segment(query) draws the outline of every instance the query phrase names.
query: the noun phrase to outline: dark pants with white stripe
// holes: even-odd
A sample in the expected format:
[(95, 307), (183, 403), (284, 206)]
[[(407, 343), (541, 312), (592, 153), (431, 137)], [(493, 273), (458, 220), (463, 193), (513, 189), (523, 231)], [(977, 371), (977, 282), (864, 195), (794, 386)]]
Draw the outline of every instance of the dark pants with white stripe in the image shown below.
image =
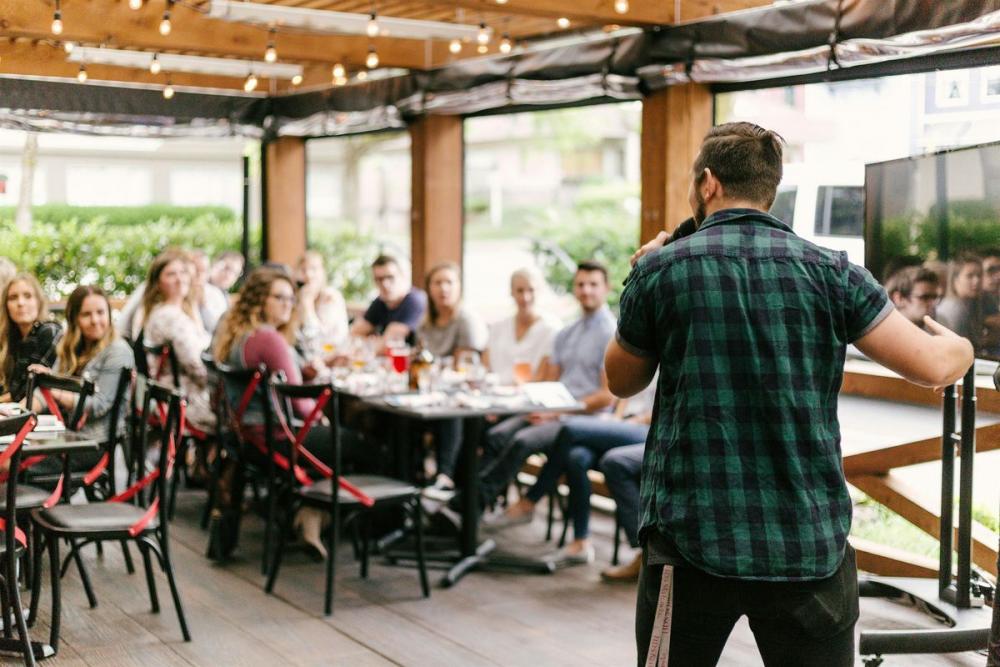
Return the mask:
[[(854, 552), (849, 546), (839, 569), (828, 579), (803, 582), (771, 582), (720, 578), (686, 565), (673, 567), (673, 606), (669, 637), (669, 660), (672, 665), (695, 667), (716, 665), (733, 627), (742, 616), (747, 616), (764, 664), (769, 666), (848, 667), (854, 665), (854, 627), (859, 614), (857, 576)], [(641, 667), (646, 664), (648, 649), (653, 629), (664, 566), (648, 564), (645, 548), (638, 592), (636, 620), (637, 664)]]

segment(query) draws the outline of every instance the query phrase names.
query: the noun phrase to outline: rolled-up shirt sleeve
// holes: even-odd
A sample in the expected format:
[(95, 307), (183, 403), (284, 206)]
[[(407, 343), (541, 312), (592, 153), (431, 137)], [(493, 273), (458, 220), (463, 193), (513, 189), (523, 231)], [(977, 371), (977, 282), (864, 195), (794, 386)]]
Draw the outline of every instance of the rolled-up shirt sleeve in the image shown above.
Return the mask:
[(637, 356), (648, 357), (656, 356), (653, 320), (654, 318), (653, 303), (646, 293), (646, 285), (648, 278), (641, 269), (641, 263), (633, 269), (626, 282), (620, 300), (620, 312), (617, 330), (615, 336), (620, 346), (628, 352)]
[(847, 342), (852, 343), (870, 332), (893, 311), (894, 307), (885, 290), (875, 279), (867, 269), (853, 264), (848, 264), (845, 306), (845, 317)]

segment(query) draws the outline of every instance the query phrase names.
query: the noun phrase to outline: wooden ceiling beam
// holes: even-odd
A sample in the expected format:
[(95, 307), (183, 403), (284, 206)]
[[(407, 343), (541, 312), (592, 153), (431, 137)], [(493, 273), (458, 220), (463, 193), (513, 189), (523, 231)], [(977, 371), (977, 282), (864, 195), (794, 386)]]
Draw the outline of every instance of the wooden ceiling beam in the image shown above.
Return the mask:
[[(69, 41), (120, 48), (224, 56), (261, 61), (268, 39), (267, 30), (213, 19), (182, 5), (175, 4), (172, 14), (172, 32), (167, 36), (159, 35), (158, 28), (162, 15), (162, 7), (148, 4), (138, 11), (129, 9), (123, 0), (91, 0), (86, 3), (64, 2), (61, 8), (65, 32), (57, 38), (51, 32), (53, 4), (40, 1), (0, 0), (0, 36)], [(275, 41), (282, 62), (321, 63), (341, 62), (359, 64), (363, 62), (371, 43), (376, 47), (382, 66), (421, 70), (453, 61), (445, 43), (386, 38), (369, 39), (363, 36), (337, 36), (278, 32)]]

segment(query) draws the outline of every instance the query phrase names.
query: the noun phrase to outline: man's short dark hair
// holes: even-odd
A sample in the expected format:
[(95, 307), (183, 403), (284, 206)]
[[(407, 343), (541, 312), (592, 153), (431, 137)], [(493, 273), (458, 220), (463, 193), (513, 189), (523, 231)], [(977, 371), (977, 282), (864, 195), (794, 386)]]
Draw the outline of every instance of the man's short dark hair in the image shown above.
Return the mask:
[(605, 283), (609, 283), (609, 276), (607, 266), (598, 260), (592, 259), (588, 259), (579, 262), (576, 271), (579, 272), (600, 272), (603, 276)]
[(898, 294), (903, 298), (909, 298), (916, 284), (920, 282), (926, 282), (932, 284), (936, 287), (940, 285), (940, 280), (938, 274), (931, 269), (921, 266), (914, 266), (901, 269), (892, 275), (885, 284), (886, 291), (889, 295)]
[(372, 269), (389, 265), (395, 265), (398, 269), (400, 266), (399, 261), (393, 256), (385, 254), (381, 254), (373, 260), (371, 267)]
[(749, 201), (770, 208), (783, 174), (782, 161), (784, 139), (776, 133), (748, 122), (725, 123), (712, 128), (706, 135), (694, 164), (695, 183), (699, 183), (706, 168), (719, 180), (727, 197)]

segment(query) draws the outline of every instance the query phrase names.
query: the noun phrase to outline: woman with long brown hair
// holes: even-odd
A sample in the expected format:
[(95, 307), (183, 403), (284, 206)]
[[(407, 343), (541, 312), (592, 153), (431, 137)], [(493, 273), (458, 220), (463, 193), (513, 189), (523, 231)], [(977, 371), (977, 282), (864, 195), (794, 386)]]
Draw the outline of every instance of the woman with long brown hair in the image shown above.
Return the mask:
[(22, 272), (16, 274), (0, 292), (0, 383), (3, 387), (0, 402), (19, 402), (25, 398), (28, 367), (35, 364), (51, 366), (56, 357), (56, 344), (61, 334), (60, 325), (48, 320), (47, 300), (37, 279), (30, 273)]
[[(219, 323), (213, 350), (215, 359), (237, 368), (255, 368), (263, 364), (269, 373), (283, 372), (288, 383), (302, 383), (301, 362), (293, 347), (297, 332), (294, 318), (296, 298), (291, 276), (278, 268), (261, 267), (250, 273), (234, 304)], [(297, 515), (295, 523), (314, 556), (322, 559), (326, 554), (320, 535), (322, 515), (306, 508)], [(334, 456), (330, 443), (329, 426), (318, 422), (309, 431), (304, 443), (307, 449), (328, 465), (332, 465)], [(259, 445), (264, 443), (264, 415), (259, 406), (251, 402), (242, 416), (245, 437)], [(308, 399), (296, 399), (292, 405), (297, 415), (305, 417), (313, 410), (315, 403)], [(226, 387), (231, 404), (239, 403), (244, 387)], [(287, 446), (287, 440), (282, 440), (278, 446)], [(275, 437), (283, 438), (280, 432)]]
[[(215, 418), (210, 402), (207, 370), (199, 355), (210, 346), (211, 339), (202, 324), (192, 292), (192, 264), (186, 252), (178, 250), (167, 250), (156, 257), (150, 267), (139, 315), (142, 319), (142, 340), (147, 345), (157, 346), (166, 344), (170, 346), (178, 363), (180, 374), (180, 387), (188, 401), (187, 418), (198, 429), (209, 430), (214, 426)], [(151, 357), (147, 360), (151, 373), (155, 373), (161, 360)]]

